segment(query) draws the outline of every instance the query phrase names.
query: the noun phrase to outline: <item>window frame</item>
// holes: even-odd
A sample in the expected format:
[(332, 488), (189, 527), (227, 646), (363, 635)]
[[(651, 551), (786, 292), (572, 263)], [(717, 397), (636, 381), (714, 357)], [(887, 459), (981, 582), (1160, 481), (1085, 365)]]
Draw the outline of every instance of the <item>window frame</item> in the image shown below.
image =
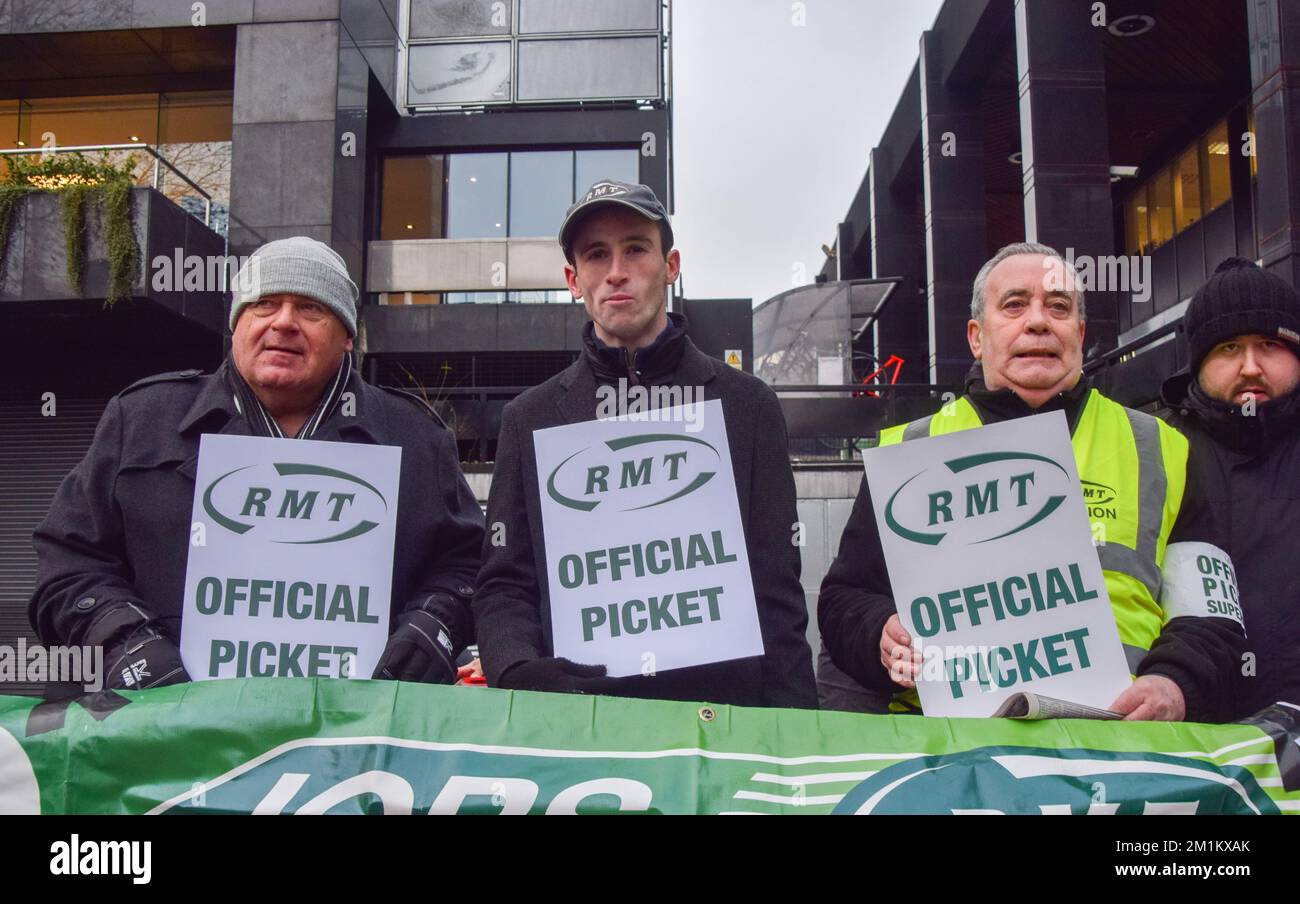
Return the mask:
[[(1205, 221), (1210, 214), (1234, 200), (1230, 162), (1227, 197), (1216, 206), (1210, 209), (1211, 191), (1210, 187), (1209, 146), (1211, 136), (1221, 128), (1228, 137), (1229, 161), (1232, 153), (1231, 135), (1228, 131), (1229, 114), (1222, 117), (1168, 159), (1123, 198), (1121, 207), (1124, 230), (1123, 245), (1132, 253), (1149, 254), (1173, 241), (1185, 231)], [(1179, 164), (1189, 154), (1193, 155), (1197, 166), (1197, 183), (1199, 211), (1195, 220), (1179, 227), (1181, 208), (1178, 180)], [(1168, 180), (1171, 231), (1168, 237), (1157, 243), (1155, 193), (1161, 178)], [(1129, 205), (1142, 199), (1147, 207), (1145, 212), (1147, 244), (1142, 246), (1137, 240), (1141, 237), (1129, 235)]]
[[(529, 146), (487, 149), (474, 151), (408, 150), (382, 155), (378, 166), (380, 183), (377, 195), (380, 201), (374, 228), (374, 240), (387, 241), (421, 240), (494, 241), (517, 239), (553, 238), (557, 236), (518, 235), (514, 231), (513, 215), (514, 211), (513, 191), (515, 172), (515, 155), (545, 153), (568, 154), (570, 206), (580, 191), (588, 186), (577, 185), (578, 154), (594, 151), (625, 152), (636, 162), (637, 178), (639, 182), (641, 154), (638, 147), (629, 144), (624, 146), (571, 146), (567, 147)], [(443, 158), (443, 188), (441, 200), (441, 236), (423, 236), (411, 235), (396, 239), (384, 239), (385, 213), (383, 203), (388, 159), (434, 156)], [(505, 192), (504, 231), (503, 235), (450, 236), (451, 175), (455, 158), (486, 155), (505, 155)]]
[[(399, 65), (402, 105), (411, 112), (427, 112), (509, 106), (540, 106), (589, 102), (602, 103), (653, 102), (664, 103), (667, 98), (664, 55), (668, 38), (664, 33), (665, 15), (664, 3), (656, 2), (656, 29), (578, 30), (559, 32), (520, 32), (520, 7), (525, 0), (502, 0), (510, 4), (510, 31), (482, 35), (442, 36), (411, 38), (410, 33), (411, 3), (404, 4), (405, 14), (401, 16)], [(562, 42), (583, 39), (649, 38), (657, 38), (659, 51), (655, 56), (657, 93), (653, 96), (633, 95), (603, 96), (598, 98), (576, 97), (519, 100), (519, 48), (521, 43)], [(432, 45), (477, 44), (508, 41), (510, 45), (510, 99), (428, 104), (413, 104), (409, 98), (410, 76), (410, 53), (415, 48)]]

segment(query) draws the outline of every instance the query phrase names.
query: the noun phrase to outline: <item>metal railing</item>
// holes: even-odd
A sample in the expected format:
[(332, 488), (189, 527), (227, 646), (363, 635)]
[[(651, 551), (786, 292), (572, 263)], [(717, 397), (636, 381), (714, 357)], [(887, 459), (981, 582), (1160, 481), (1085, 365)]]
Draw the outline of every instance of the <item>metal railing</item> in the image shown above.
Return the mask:
[(131, 150), (144, 150), (154, 158), (151, 187), (159, 191), (161, 167), (165, 167), (188, 185), (202, 197), (204, 211), (203, 220), (205, 225), (211, 227), (211, 195), (178, 169), (152, 146), (144, 143), (126, 143), (85, 146), (72, 146), (8, 149), (0, 150), (0, 156), (34, 154), (45, 156), (62, 153), (76, 153), (92, 151)]

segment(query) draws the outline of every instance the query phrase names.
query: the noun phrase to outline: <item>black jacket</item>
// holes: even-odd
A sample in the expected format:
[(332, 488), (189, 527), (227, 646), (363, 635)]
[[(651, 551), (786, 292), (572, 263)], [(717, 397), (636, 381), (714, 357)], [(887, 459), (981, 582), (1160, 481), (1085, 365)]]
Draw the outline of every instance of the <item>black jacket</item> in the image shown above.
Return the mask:
[[(703, 386), (706, 400), (721, 399), (765, 651), (763, 656), (660, 672), (654, 676), (613, 679), (620, 696), (689, 700), (759, 706), (816, 707), (810, 648), (806, 642), (807, 608), (799, 580), (800, 551), (792, 542), (792, 527), (797, 520), (795, 487), (788, 457), (785, 425), (776, 395), (758, 379), (704, 355), (686, 338), (684, 317), (676, 316), (654, 345), (637, 351), (634, 359), (623, 350), (605, 347), (586, 324), (584, 355), (563, 372), (514, 399), (504, 410), (487, 518), (489, 526), (474, 601), (478, 645), (489, 684), (500, 685), (502, 675), (517, 663), (554, 655), (533, 431), (596, 419), (597, 387), (622, 378), (654, 385)], [(504, 543), (494, 546), (493, 535), (504, 536)]]
[[(212, 376), (190, 371), (159, 375), (137, 382), (109, 401), (86, 456), (63, 482), (32, 539), (38, 555), (37, 580), (28, 615), (42, 642), (81, 644), (94, 623), (130, 602), (157, 618), (160, 631), (178, 643), (200, 436), (204, 433), (253, 435), (239, 413), (225, 379), (226, 363)], [(439, 591), (434, 607), (459, 648), (473, 639), (469, 603), (483, 535), (482, 513), (459, 470), (455, 441), (419, 399), (366, 384), (354, 370), (347, 385), (356, 408), (341, 406), (315, 432), (312, 439), (400, 446), (402, 455), (392, 594), (392, 627), (399, 613)]]
[[(821, 585), (817, 616), (824, 643), (835, 665), (866, 688), (878, 691), (899, 691), (880, 661), (880, 638), (886, 622), (896, 611), (867, 481), (863, 480), (840, 542), (839, 551)], [(1164, 675), (1177, 683), (1183, 692), (1189, 721), (1225, 721), (1231, 717), (1237, 671), (1244, 642), (1236, 623), (1224, 618), (1178, 618), (1166, 625), (1135, 673)], [(1086, 380), (1034, 410), (1010, 390), (991, 391), (984, 388), (977, 364), (967, 379), (966, 397), (974, 404), (985, 424), (1062, 409), (1073, 432), (1091, 387)], [(1183, 535), (1183, 539), (1214, 539)]]
[(1222, 541), (1215, 543), (1229, 554), (1235, 568), (1247, 639), (1246, 650), (1254, 654), (1255, 675), (1246, 672), (1240, 682), (1236, 718), (1244, 718), (1280, 700), (1300, 704), (1300, 539), (1300, 390), (1257, 406), (1254, 415), (1244, 415), (1238, 407), (1209, 399), (1184, 371), (1164, 382), (1163, 397), (1172, 410), (1170, 421), (1190, 439), (1189, 478), (1201, 488), (1201, 502), (1187, 513), (1191, 522), (1215, 522)]

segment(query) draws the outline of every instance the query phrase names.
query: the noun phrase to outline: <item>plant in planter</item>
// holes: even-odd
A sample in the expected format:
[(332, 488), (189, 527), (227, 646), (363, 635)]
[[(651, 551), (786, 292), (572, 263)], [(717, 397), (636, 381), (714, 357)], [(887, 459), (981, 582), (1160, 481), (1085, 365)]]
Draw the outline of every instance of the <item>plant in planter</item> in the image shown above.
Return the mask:
[(114, 165), (104, 153), (97, 162), (90, 160), (78, 152), (45, 154), (35, 160), (13, 155), (4, 159), (9, 168), (0, 180), (0, 266), (4, 260), (11, 233), (13, 212), (24, 197), (33, 192), (44, 191), (58, 194), (61, 203), (68, 281), (78, 294), (82, 294), (87, 202), (95, 202), (101, 215), (109, 264), (109, 276), (105, 304), (110, 305), (129, 296), (141, 272), (141, 253), (133, 230), (129, 189), (135, 184), (135, 155), (129, 155), (121, 165)]

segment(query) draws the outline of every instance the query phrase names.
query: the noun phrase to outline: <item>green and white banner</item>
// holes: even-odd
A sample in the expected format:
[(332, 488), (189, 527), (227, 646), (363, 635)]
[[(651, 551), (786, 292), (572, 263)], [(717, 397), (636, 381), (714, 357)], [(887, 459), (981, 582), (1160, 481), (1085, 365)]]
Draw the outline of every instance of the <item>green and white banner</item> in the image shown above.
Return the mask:
[(132, 692), (106, 692), (57, 705), (23, 697), (0, 697), (0, 813), (564, 813), (611, 812), (808, 814), (871, 813), (1275, 814), (1300, 812), (1300, 765), (1296, 761), (1296, 716), (1281, 706), (1259, 726), (933, 718), (764, 709), (356, 680), (302, 679), (230, 679)]

